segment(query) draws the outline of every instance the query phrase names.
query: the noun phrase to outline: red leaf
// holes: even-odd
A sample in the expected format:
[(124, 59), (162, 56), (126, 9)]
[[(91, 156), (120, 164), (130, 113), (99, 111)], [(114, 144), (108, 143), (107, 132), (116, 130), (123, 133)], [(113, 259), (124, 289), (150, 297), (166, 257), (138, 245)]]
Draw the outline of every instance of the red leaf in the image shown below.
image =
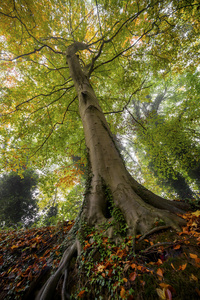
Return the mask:
[(82, 298), (82, 297), (85, 292), (85, 290), (84, 290), (80, 292), (79, 291), (78, 297)]

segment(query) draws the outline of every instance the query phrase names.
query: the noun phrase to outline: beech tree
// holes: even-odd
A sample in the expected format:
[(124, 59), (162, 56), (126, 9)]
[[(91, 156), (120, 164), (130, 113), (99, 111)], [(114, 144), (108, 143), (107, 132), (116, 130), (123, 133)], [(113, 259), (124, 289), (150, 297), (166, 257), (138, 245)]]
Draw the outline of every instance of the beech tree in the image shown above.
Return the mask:
[(167, 227), (177, 229), (186, 222), (179, 216), (187, 206), (183, 203), (168, 200), (156, 195), (137, 182), (128, 172), (114, 140), (113, 133), (117, 132), (117, 124), (124, 121), (121, 114), (128, 106), (133, 96), (137, 93), (145, 95), (149, 85), (148, 78), (153, 76), (155, 81), (159, 76), (164, 78), (171, 72), (180, 72), (184, 68), (192, 68), (197, 62), (197, 44), (196, 37), (198, 30), (198, 5), (196, 1), (132, 1), (71, 1), (65, 0), (39, 1), (7, 0), (2, 3), (0, 8), (1, 24), (1, 61), (2, 65), (1, 116), (1, 138), (4, 145), (2, 167), (15, 169), (27, 159), (38, 168), (47, 165), (68, 166), (69, 158), (83, 148), (83, 138), (85, 138), (88, 168), (86, 192), (82, 207), (66, 242), (66, 248), (58, 270), (48, 279), (36, 299), (53, 299), (53, 295), (61, 276), (65, 274), (63, 283), (62, 300), (68, 297), (65, 291), (67, 272), (72, 255), (79, 255), (82, 249), (81, 238), (84, 234), (85, 228), (94, 228), (98, 231), (103, 224), (104, 234), (117, 243), (121, 240), (120, 230), (117, 234), (113, 227), (121, 226), (121, 221), (114, 218), (116, 208), (124, 218), (126, 235), (134, 237), (139, 233), (144, 235), (155, 226), (155, 220), (159, 220)]

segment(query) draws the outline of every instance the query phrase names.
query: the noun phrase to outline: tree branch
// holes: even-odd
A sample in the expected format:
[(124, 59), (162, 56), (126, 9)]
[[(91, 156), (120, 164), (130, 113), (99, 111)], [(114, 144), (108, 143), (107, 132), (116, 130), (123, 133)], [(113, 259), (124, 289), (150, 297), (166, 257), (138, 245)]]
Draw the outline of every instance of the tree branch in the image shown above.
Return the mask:
[(52, 126), (51, 130), (48, 135), (43, 142), (33, 154), (34, 155), (29, 156), (32, 157), (41, 149), (51, 136), (53, 133), (53, 132), (57, 125), (63, 125), (66, 115), (69, 110), (69, 108), (74, 101), (76, 100), (77, 96), (68, 104), (68, 105), (65, 111), (61, 122), (57, 122)]

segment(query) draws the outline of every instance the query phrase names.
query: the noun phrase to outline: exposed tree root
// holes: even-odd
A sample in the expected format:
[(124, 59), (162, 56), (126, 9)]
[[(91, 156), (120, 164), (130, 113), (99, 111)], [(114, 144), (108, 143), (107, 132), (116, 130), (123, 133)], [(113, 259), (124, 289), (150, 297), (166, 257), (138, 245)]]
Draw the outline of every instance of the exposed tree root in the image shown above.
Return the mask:
[(77, 251), (77, 246), (78, 242), (76, 240), (64, 253), (61, 261), (59, 266), (57, 270), (47, 281), (40, 292), (39, 293), (36, 298), (36, 300), (49, 300), (54, 299), (54, 296), (57, 285), (62, 275), (64, 275), (64, 278), (62, 290), (62, 300), (70, 299), (68, 297), (68, 295), (66, 289), (67, 273), (68, 267), (71, 260)]
[[(148, 204), (139, 207), (136, 211), (132, 209), (127, 211), (123, 206), (124, 202), (119, 201), (123, 205), (118, 205), (123, 213), (123, 214), (128, 227), (127, 235), (133, 236), (133, 247), (132, 249), (135, 253), (135, 238), (138, 233), (142, 233), (142, 235), (138, 241), (142, 241), (146, 236), (161, 230), (164, 230), (169, 228), (178, 229), (180, 224), (184, 224), (186, 222), (181, 218), (174, 214), (167, 211), (152, 207)], [(80, 256), (81, 251), (81, 247), (80, 243), (77, 238), (65, 251), (59, 266), (56, 272), (50, 277), (37, 296), (35, 300), (49, 300), (54, 299), (55, 292), (58, 285), (60, 279), (62, 278), (62, 282), (61, 299), (66, 300), (70, 299), (70, 295), (67, 291), (68, 273), (69, 265), (72, 257), (76, 256)], [(113, 221), (112, 224), (104, 230), (104, 235), (109, 237), (111, 239), (116, 243), (119, 243), (121, 239), (120, 233), (116, 234), (114, 228)], [(156, 218), (159, 220), (163, 221), (166, 225), (153, 228), (156, 222)], [(106, 219), (106, 218), (101, 216), (101, 222), (104, 221), (107, 226), (114, 217)], [(88, 225), (91, 229), (95, 227), (98, 231), (100, 223), (98, 221), (96, 224), (92, 224), (93, 226)], [(84, 234), (84, 228), (79, 227), (81, 233), (82, 230)], [(116, 198), (116, 203), (119, 204), (117, 197)], [(116, 219), (116, 224), (118, 221)], [(83, 213), (83, 216), (86, 217)]]
[(68, 275), (68, 271), (69, 270), (65, 269), (63, 282), (62, 289), (61, 298), (62, 300), (66, 300), (70, 299), (70, 296), (67, 292), (67, 283)]
[(143, 253), (146, 253), (150, 250), (154, 248), (162, 246), (167, 246), (165, 245), (170, 246), (171, 246), (175, 243), (171, 242), (161, 242), (163, 243), (158, 243), (151, 246), (150, 246), (144, 250), (143, 249)]
[(159, 231), (163, 230), (168, 229), (171, 227), (169, 226), (158, 226), (160, 227), (156, 227), (152, 229), (148, 232), (139, 238), (138, 241), (139, 242), (146, 238), (147, 236)]

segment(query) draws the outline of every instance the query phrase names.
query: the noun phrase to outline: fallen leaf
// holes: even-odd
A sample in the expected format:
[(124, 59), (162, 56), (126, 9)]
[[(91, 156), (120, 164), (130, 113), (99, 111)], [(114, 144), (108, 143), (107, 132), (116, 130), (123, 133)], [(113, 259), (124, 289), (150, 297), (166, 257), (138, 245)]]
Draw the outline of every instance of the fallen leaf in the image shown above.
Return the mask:
[(186, 263), (181, 266), (183, 271), (184, 269), (185, 271), (185, 269), (187, 265), (187, 263)]
[(134, 263), (132, 265), (131, 263), (131, 268), (134, 269), (138, 266)]
[(197, 287), (195, 290), (200, 297), (200, 291)]
[(85, 290), (82, 291), (78, 294), (79, 295), (77, 296), (81, 298), (85, 292)]
[(125, 296), (125, 291), (124, 287), (121, 287), (120, 295), (123, 300)]
[(171, 264), (172, 268), (175, 270), (176, 270), (172, 262)]
[(181, 245), (180, 247), (180, 244), (173, 247), (173, 249), (176, 249), (174, 250), (180, 249)]
[(105, 268), (105, 266), (103, 265), (99, 265), (97, 268), (98, 273), (99, 272), (103, 272), (103, 271)]
[(196, 227), (199, 225), (195, 222), (194, 221), (191, 225), (191, 226)]
[[(156, 271), (157, 275), (159, 275), (160, 277), (163, 277), (163, 270), (159, 268), (158, 267), (157, 273)], [(163, 280), (161, 278), (159, 279)]]
[(193, 275), (195, 274), (191, 274), (190, 279), (190, 281), (197, 281), (198, 283), (198, 278), (195, 276)]
[(137, 268), (139, 271), (143, 271), (145, 268), (143, 266), (139, 265), (138, 264)]
[(163, 264), (163, 263), (162, 259), (158, 259), (157, 263), (155, 264), (159, 265)]
[(189, 253), (190, 257), (196, 260), (198, 258), (196, 254)]
[(127, 262), (124, 267), (124, 270), (122, 271), (126, 272), (130, 267), (130, 266)]
[(171, 291), (167, 288), (166, 290), (165, 288), (165, 295), (167, 300), (172, 300), (172, 295)]
[(168, 288), (170, 285), (163, 282), (158, 285), (163, 288)]
[(130, 272), (129, 279), (130, 281), (134, 281), (136, 279), (137, 275), (137, 273), (136, 272), (132, 272), (131, 274)]
[(197, 217), (199, 217), (200, 215), (200, 210), (198, 210), (192, 213), (191, 214)]
[(141, 280), (140, 281), (141, 285), (144, 287), (146, 283), (145, 281)]
[(156, 291), (160, 299), (165, 300), (166, 300), (165, 291), (165, 290), (158, 288), (156, 288)]

